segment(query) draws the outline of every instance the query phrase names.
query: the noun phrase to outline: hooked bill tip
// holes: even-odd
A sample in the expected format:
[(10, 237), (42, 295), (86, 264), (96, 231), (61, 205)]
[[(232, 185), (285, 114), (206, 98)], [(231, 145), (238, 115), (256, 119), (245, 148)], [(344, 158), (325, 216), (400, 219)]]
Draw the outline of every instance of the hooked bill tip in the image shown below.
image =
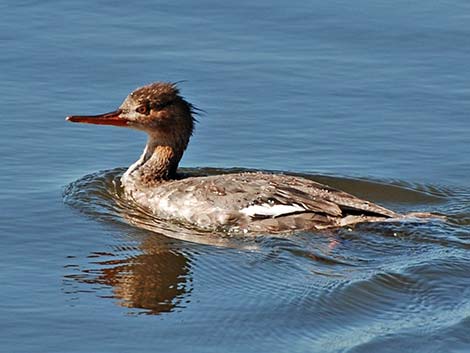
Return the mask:
[(78, 121), (76, 116), (68, 116), (64, 119), (67, 121), (72, 122), (80, 122), (79, 119)]

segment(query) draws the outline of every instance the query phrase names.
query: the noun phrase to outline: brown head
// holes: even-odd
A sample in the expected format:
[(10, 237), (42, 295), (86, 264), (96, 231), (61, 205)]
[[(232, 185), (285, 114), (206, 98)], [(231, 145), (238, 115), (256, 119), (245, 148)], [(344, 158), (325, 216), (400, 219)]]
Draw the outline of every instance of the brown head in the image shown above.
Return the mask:
[(157, 82), (139, 88), (129, 94), (117, 110), (109, 113), (91, 116), (69, 116), (65, 119), (72, 122), (128, 127), (144, 131), (149, 135), (149, 142), (147, 146), (147, 152), (149, 156), (155, 152), (165, 153), (171, 156), (171, 175), (175, 171), (194, 129), (195, 120), (193, 116), (195, 108), (183, 98), (182, 98), (176, 85), (172, 83)]
[(194, 107), (180, 96), (179, 91), (175, 84), (171, 83), (156, 82), (139, 88), (129, 94), (119, 108), (115, 111), (109, 113), (91, 116), (69, 116), (65, 119), (72, 122), (128, 127), (145, 131), (150, 135), (165, 144), (173, 145), (176, 144), (186, 146), (193, 131), (195, 121), (193, 117), (193, 113)]

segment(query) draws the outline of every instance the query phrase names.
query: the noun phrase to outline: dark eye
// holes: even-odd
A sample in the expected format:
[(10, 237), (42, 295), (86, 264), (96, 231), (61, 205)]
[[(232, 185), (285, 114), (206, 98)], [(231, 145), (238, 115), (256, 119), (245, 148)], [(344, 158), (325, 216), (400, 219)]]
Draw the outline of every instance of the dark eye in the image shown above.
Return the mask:
[(138, 107), (137, 106), (136, 112), (140, 113), (141, 114), (148, 114), (149, 110), (148, 107), (149, 106), (145, 104), (143, 105), (142, 105)]

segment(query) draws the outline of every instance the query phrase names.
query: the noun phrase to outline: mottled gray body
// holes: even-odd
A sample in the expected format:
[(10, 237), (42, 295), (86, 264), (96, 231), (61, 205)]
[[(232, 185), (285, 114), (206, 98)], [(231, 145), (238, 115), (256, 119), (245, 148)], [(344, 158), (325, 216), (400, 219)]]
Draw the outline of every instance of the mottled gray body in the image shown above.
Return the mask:
[(123, 177), (123, 183), (126, 191), (138, 203), (151, 210), (156, 216), (192, 224), (200, 228), (247, 232), (280, 232), (305, 229), (321, 229), (346, 225), (361, 222), (377, 221), (401, 217), (394, 212), (375, 204), (358, 198), (354, 196), (307, 179), (292, 176), (262, 173), (240, 173), (201, 177), (192, 177), (180, 180), (168, 181), (148, 189), (131, 176)]

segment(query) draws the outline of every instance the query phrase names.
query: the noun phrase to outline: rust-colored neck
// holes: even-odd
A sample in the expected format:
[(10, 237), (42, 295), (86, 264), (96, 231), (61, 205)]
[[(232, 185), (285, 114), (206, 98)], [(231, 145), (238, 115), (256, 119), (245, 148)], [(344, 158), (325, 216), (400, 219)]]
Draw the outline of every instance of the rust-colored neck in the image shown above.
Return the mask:
[(137, 183), (149, 187), (159, 184), (165, 181), (175, 179), (178, 166), (178, 164), (183, 154), (185, 146), (172, 146), (168, 144), (160, 143), (150, 137), (143, 154), (138, 161), (131, 166), (124, 175), (124, 179), (129, 181), (132, 180)]
[(153, 147), (152, 146), (148, 147), (154, 150), (147, 151), (151, 156), (138, 170), (140, 179), (145, 185), (150, 185), (167, 180), (175, 179), (178, 164), (182, 156), (182, 152), (177, 151), (174, 147), (161, 145)]

